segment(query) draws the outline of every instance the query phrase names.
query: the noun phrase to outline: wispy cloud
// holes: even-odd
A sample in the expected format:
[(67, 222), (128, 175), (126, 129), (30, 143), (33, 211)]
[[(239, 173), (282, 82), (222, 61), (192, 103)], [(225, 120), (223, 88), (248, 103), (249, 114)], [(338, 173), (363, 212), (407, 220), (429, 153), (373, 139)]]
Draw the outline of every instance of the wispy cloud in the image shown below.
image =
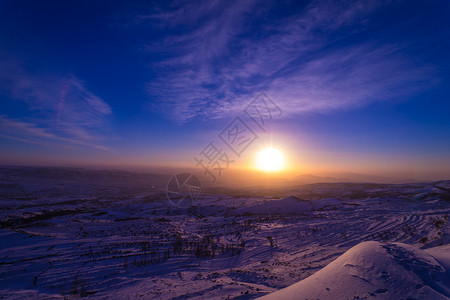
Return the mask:
[[(181, 5), (169, 11), (158, 9), (152, 14), (136, 17), (135, 26), (155, 26), (172, 28), (173, 33), (147, 45), (144, 49), (151, 53), (165, 54), (158, 64), (151, 65), (159, 74), (147, 84), (151, 108), (160, 110), (180, 121), (185, 121), (194, 118), (219, 118), (238, 111), (260, 91), (264, 91), (273, 96), (286, 112), (294, 114), (313, 111), (327, 111), (335, 109), (358, 107), (374, 101), (384, 101), (406, 96), (417, 90), (423, 89), (433, 84), (435, 68), (407, 55), (409, 45), (399, 42), (394, 44), (375, 35), (362, 39), (356, 36), (375, 21), (373, 16), (375, 12), (390, 9), (390, 1), (313, 1), (298, 11), (274, 22), (267, 18), (267, 12), (274, 3), (245, 1), (232, 2), (224, 1)], [(187, 29), (179, 31), (177, 25)]]
[(104, 143), (111, 134), (109, 130), (108, 118), (112, 113), (111, 107), (103, 100), (88, 90), (80, 79), (72, 75), (62, 76), (51, 74), (34, 74), (26, 70), (19, 60), (6, 55), (2, 55), (4, 59), (0, 60), (0, 92), (10, 98), (8, 101), (24, 101), (28, 107), (28, 112), (22, 112), (21, 120), (17, 120), (6, 115), (0, 115), (0, 136), (29, 143), (67, 147), (82, 146), (103, 150), (108, 150)]
[(69, 148), (73, 149), (80, 145), (100, 150), (109, 151), (109, 148), (95, 143), (96, 141), (90, 135), (86, 136), (78, 136), (74, 134), (72, 138), (64, 136), (71, 136), (69, 135), (58, 134), (58, 132), (54, 133), (52, 128), (44, 128), (35, 123), (25, 122), (9, 118), (3, 115), (0, 115), (0, 137), (18, 141), (26, 143), (47, 146)]

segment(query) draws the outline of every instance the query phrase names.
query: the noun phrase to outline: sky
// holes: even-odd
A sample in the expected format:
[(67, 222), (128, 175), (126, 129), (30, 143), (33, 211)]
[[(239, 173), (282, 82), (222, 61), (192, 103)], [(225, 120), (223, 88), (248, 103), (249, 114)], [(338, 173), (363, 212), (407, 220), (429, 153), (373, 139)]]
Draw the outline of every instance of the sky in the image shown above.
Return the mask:
[[(258, 150), (274, 146), (284, 154), (287, 169), (293, 172), (318, 174), (359, 173), (417, 179), (450, 179), (450, 1), (224, 1), (40, 1), (2, 0), (0, 7), (0, 165), (58, 165), (63, 166), (203, 168), (199, 162), (208, 150), (217, 149), (224, 171), (251, 168)], [(241, 149), (236, 150), (227, 138), (232, 127), (239, 131), (239, 125), (254, 136), (241, 139)]]

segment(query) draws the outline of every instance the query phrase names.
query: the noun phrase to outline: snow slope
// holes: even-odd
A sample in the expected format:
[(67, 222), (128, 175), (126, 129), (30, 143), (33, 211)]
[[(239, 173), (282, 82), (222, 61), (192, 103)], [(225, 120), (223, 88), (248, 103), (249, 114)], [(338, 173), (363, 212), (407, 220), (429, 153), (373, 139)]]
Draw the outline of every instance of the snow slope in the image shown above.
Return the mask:
[[(108, 171), (48, 168), (0, 168), (0, 299), (72, 299), (85, 296), (92, 299), (254, 299), (283, 289), (330, 268), (332, 262), (356, 245), (366, 241), (374, 241), (360, 248), (350, 264), (336, 269), (341, 275), (331, 276), (315, 291), (335, 295), (342, 282), (343, 296), (366, 298), (406, 298), (410, 294), (415, 299), (447, 297), (450, 284), (442, 268), (450, 269), (449, 259), (450, 245), (450, 181), (394, 185), (390, 184), (323, 183), (284, 188), (258, 190), (248, 189), (206, 188), (204, 197), (190, 208), (173, 208), (166, 197), (168, 176)], [(397, 297), (406, 286), (411, 289), (408, 295)], [(396, 243), (410, 244), (413, 250)]]
[(324, 268), (311, 276), (295, 284), (260, 298), (265, 300), (280, 299), (357, 299), (375, 296), (379, 299), (449, 299), (450, 293), (450, 273), (449, 268), (450, 256), (449, 245), (429, 249), (425, 251), (410, 245), (399, 243), (383, 243), (371, 241), (361, 243), (353, 247)]
[(335, 198), (330, 198), (313, 201), (309, 200), (304, 200), (294, 196), (292, 196), (279, 200), (271, 200), (255, 205), (234, 210), (234, 214), (251, 214), (255, 215), (260, 214), (264, 214), (262, 215), (277, 213), (275, 214), (290, 213), (303, 212), (313, 210), (322, 209), (324, 208), (342, 204), (342, 202)]

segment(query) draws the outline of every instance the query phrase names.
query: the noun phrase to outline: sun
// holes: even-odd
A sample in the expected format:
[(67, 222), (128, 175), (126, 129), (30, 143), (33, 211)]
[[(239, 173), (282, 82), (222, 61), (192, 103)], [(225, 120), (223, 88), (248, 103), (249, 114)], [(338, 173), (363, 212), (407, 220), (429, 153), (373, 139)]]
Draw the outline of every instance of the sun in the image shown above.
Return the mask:
[(274, 172), (282, 170), (284, 167), (284, 158), (282, 154), (279, 150), (272, 148), (266, 148), (261, 151), (257, 154), (256, 167), (260, 170), (268, 172)]

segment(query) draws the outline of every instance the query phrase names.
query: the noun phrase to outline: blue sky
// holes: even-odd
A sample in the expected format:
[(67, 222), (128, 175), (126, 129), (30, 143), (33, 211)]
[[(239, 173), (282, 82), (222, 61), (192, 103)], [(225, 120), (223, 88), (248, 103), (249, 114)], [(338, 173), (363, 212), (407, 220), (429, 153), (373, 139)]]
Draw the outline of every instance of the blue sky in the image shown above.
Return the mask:
[(270, 96), (283, 111), (283, 118), (274, 122), (242, 160), (246, 162), (259, 147), (271, 142), (284, 148), (292, 168), (307, 172), (350, 171), (372, 173), (393, 173), (420, 178), (450, 177), (449, 61), (450, 37), (450, 1), (280, 1), (133, 1), (4, 1), (0, 4), (0, 163), (8, 164), (187, 166), (194, 163), (192, 158), (262, 91)]

